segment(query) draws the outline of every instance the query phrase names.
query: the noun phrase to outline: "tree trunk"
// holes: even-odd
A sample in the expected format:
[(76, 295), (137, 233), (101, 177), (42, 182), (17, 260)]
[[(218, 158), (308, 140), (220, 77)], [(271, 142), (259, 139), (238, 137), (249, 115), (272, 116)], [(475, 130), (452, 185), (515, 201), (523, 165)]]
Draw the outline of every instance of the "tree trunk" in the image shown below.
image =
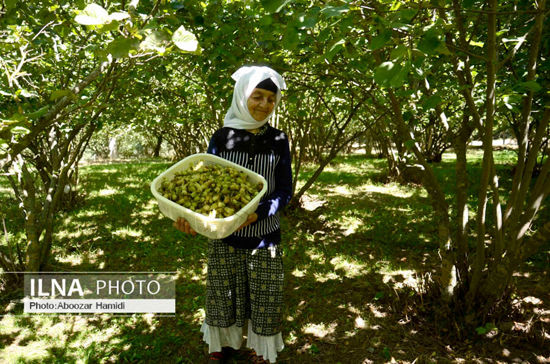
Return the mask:
[(163, 139), (163, 138), (160, 134), (158, 137), (157, 135), (157, 140), (153, 153), (153, 157), (157, 158), (160, 156), (160, 152)]

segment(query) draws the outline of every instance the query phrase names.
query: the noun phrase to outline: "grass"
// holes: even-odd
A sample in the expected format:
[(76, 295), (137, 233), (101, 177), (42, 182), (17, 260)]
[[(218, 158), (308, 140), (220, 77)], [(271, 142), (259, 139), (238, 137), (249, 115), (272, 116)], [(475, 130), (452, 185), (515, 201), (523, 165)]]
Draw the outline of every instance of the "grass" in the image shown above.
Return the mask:
[[(350, 154), (334, 160), (307, 194), (305, 205), (313, 211), (291, 211), (282, 219), (285, 271), (285, 323), (283, 333), (286, 349), (278, 356), (281, 363), (309, 363), (414, 362), (433, 362), (511, 360), (516, 357), (525, 360), (550, 354), (539, 349), (530, 350), (511, 345), (504, 346), (479, 336), (479, 342), (448, 342), (424, 331), (408, 318), (395, 310), (397, 303), (406, 301), (417, 290), (418, 278), (435, 270), (438, 262), (436, 234), (427, 192), (418, 186), (384, 183), (385, 161)], [(161, 215), (149, 191), (149, 182), (170, 165), (164, 162), (149, 161), (120, 164), (90, 165), (81, 169), (81, 190), (85, 197), (75, 209), (58, 215), (53, 254), (55, 260), (53, 269), (60, 271), (176, 271), (177, 316), (163, 317), (151, 315), (116, 316), (112, 315), (22, 315), (20, 305), (3, 305), (11, 313), (0, 318), (0, 362), (81, 363), (138, 362), (195, 363), (204, 361), (205, 349), (199, 329), (204, 316), (204, 302), (206, 263), (206, 238), (191, 238), (175, 230), (168, 219)], [(534, 308), (549, 312), (547, 295), (549, 247), (545, 247), (528, 268), (527, 276), (518, 277), (521, 295), (541, 298), (543, 302)], [(6, 204), (7, 226), (15, 239), (21, 236), (22, 223), (6, 185), (0, 181), (0, 197)], [(454, 161), (451, 155), (446, 155), (435, 171), (450, 199), (453, 192)], [(514, 157), (508, 151), (497, 152), (498, 171), (503, 176), (502, 185), (509, 183), (509, 169)], [(480, 172), (480, 153), (471, 153), (469, 175), (473, 184)], [(306, 167), (299, 177), (298, 187), (313, 173), (313, 167)], [(549, 217), (546, 208), (540, 218)], [(477, 203), (472, 195), (472, 208)]]

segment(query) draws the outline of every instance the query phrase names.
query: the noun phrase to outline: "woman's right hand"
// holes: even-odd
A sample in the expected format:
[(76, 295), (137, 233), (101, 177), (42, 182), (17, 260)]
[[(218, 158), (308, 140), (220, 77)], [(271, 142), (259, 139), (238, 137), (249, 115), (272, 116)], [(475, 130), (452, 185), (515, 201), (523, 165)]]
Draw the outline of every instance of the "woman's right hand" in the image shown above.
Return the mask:
[(173, 226), (180, 231), (184, 233), (190, 234), (194, 237), (197, 233), (190, 225), (188, 221), (181, 217), (180, 217), (174, 222)]

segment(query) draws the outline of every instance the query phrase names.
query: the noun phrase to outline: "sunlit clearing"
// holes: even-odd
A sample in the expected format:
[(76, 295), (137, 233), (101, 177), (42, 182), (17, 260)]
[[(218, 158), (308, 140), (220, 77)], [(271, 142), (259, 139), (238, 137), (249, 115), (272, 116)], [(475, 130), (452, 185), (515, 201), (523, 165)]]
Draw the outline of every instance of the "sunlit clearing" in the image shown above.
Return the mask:
[(341, 256), (338, 256), (331, 259), (330, 262), (334, 267), (334, 269), (343, 269), (346, 277), (351, 278), (358, 276), (364, 273), (366, 268), (366, 264), (362, 264), (351, 260), (349, 258), (345, 258)]
[(542, 301), (538, 298), (532, 296), (528, 296), (524, 298), (523, 299), (524, 302), (529, 303), (534, 305), (538, 305), (542, 304)]
[(335, 194), (342, 196), (350, 196), (354, 194), (353, 192), (348, 186), (344, 185), (338, 185), (332, 189)]
[(362, 329), (366, 327), (366, 324), (363, 318), (359, 316), (355, 318), (354, 323), (355, 328)]
[(381, 272), (384, 276), (383, 277), (383, 282), (387, 284), (392, 283), (394, 288), (398, 289), (408, 287), (418, 291), (418, 281), (415, 277), (415, 271), (411, 270), (399, 270), (389, 271), (385, 270)]
[(177, 279), (181, 279), (185, 281), (191, 280), (195, 282), (197, 282), (205, 286), (206, 282), (204, 273), (202, 273), (196, 274), (194, 270), (193, 269), (189, 267), (185, 267), (177, 270)]
[(323, 323), (319, 324), (307, 324), (303, 327), (302, 328), (302, 332), (306, 334), (310, 334), (315, 336), (319, 338), (323, 338), (334, 333), (336, 328), (338, 324), (335, 322), (328, 324), (328, 325)]
[(409, 189), (406, 189), (397, 183), (390, 183), (383, 185), (375, 185), (367, 183), (359, 186), (359, 191), (364, 192), (377, 193), (386, 194), (390, 194), (396, 197), (400, 197), (407, 198), (413, 196), (413, 191)]
[(322, 198), (321, 196), (314, 194), (305, 193), (302, 197), (300, 201), (304, 209), (309, 210), (307, 211), (312, 211), (324, 205), (327, 201)]
[(348, 236), (356, 232), (357, 228), (363, 225), (363, 221), (361, 219), (351, 216), (352, 217), (347, 216), (343, 216), (341, 220), (342, 221), (341, 225), (348, 228), (343, 232), (343, 236)]
[(321, 283), (325, 282), (329, 280), (336, 280), (340, 278), (337, 274), (333, 272), (330, 272), (328, 273), (323, 274), (319, 273), (315, 273), (314, 276), (316, 281)]
[(83, 341), (79, 343), (73, 343), (69, 346), (76, 348), (75, 349), (79, 348), (79, 346), (88, 347), (93, 344), (108, 343), (113, 343), (121, 340), (115, 337), (120, 334), (121, 330), (116, 326), (110, 326), (112, 327), (105, 328), (100, 331), (88, 331), (86, 335), (83, 337)]
[(306, 253), (311, 259), (312, 260), (318, 260), (322, 258), (323, 256), (323, 255), (319, 253), (319, 252), (312, 248), (311, 248), (307, 250)]
[(13, 344), (3, 349), (3, 353), (2, 358), (3, 362), (10, 363), (22, 362), (37, 361), (39, 362), (49, 357), (50, 353), (48, 349), (51, 346), (44, 340), (30, 341), (24, 346), (15, 345)]
[[(81, 264), (84, 260), (88, 263), (93, 264), (97, 263), (99, 258), (105, 254), (102, 249), (97, 248), (92, 250), (86, 249), (82, 251), (78, 251), (74, 253), (64, 256), (58, 254), (58, 261), (68, 263), (74, 265)], [(106, 262), (99, 262), (98, 268), (102, 269)]]
[(443, 153), (442, 156), (442, 160), (448, 160), (448, 161), (452, 160), (456, 160), (456, 154), (454, 153)]
[(286, 344), (291, 345), (295, 344), (297, 341), (298, 337), (296, 335), (295, 331), (291, 331), (288, 336), (288, 337), (285, 341)]
[(304, 277), (304, 276), (306, 272), (307, 271), (298, 270), (300, 269), (296, 268), (290, 273), (294, 276), (300, 278), (300, 277)]
[(132, 219), (148, 219), (154, 216), (158, 213), (158, 205), (155, 199), (150, 199), (143, 207), (134, 211), (131, 215)]
[(0, 323), (0, 334), (3, 335), (10, 336), (15, 333), (19, 331), (19, 330), (20, 329), (16, 328), (16, 323), (13, 315), (6, 315), (1, 318)]
[[(76, 217), (80, 218), (87, 217), (85, 218), (90, 218), (103, 215), (106, 214), (102, 211), (98, 210), (80, 210), (76, 215)], [(69, 219), (71, 218), (70, 216)]]
[(64, 257), (60, 256), (59, 256), (55, 259), (57, 260), (61, 263), (67, 263), (72, 265), (73, 266), (81, 265), (83, 262), (83, 255), (78, 254), (76, 255), (69, 255)]
[(380, 311), (380, 309), (381, 307), (371, 303), (369, 303), (368, 306), (370, 310), (374, 315), (374, 316), (378, 318), (382, 318), (387, 316), (387, 313)]
[(41, 326), (37, 331), (38, 336), (44, 337), (46, 336), (56, 340), (59, 343), (64, 343), (66, 338), (64, 334), (64, 330), (66, 325), (64, 322), (60, 322), (51, 326), (52, 322), (49, 323), (49, 324)]
[(358, 331), (356, 330), (352, 331), (345, 331), (344, 336), (346, 338), (350, 338), (356, 335)]
[(159, 324), (159, 321), (156, 319), (155, 314), (151, 313), (146, 313), (148, 314), (140, 315), (149, 326), (149, 330), (145, 332), (141, 332), (144, 333), (150, 333), (154, 332)]
[[(359, 309), (352, 305), (348, 303), (347, 306), (348, 311), (354, 314), (359, 315), (361, 311)], [(342, 309), (346, 307), (345, 305), (339, 305), (338, 308), (342, 308)]]
[(205, 312), (204, 308), (199, 308), (198, 310), (194, 312), (193, 317), (193, 322), (196, 323), (202, 323), (205, 319)]
[(118, 173), (119, 171), (115, 168), (102, 168), (104, 169), (96, 170), (94, 168), (94, 173), (98, 173), (102, 175), (108, 173)]
[(107, 189), (103, 189), (98, 192), (98, 196), (103, 196), (101, 197), (113, 195), (117, 193), (118, 193), (118, 191), (114, 189), (106, 188)]
[(343, 196), (347, 197), (362, 196), (374, 193), (377, 194), (391, 195), (395, 197), (409, 198), (415, 193), (417, 193), (423, 197), (428, 195), (424, 190), (419, 191), (402, 186), (397, 183), (390, 183), (382, 185), (376, 185), (369, 181), (359, 186), (337, 185), (338, 186), (329, 187), (323, 197), (332, 196)]
[(129, 227), (119, 229), (113, 232), (112, 234), (122, 238), (126, 238), (130, 237), (133, 238), (137, 238), (142, 236), (142, 231), (140, 230), (136, 230)]
[(59, 233), (55, 234), (54, 235), (59, 239), (68, 238), (66, 239), (73, 240), (81, 240), (84, 231), (80, 229), (76, 229), (71, 231), (67, 230), (60, 231)]

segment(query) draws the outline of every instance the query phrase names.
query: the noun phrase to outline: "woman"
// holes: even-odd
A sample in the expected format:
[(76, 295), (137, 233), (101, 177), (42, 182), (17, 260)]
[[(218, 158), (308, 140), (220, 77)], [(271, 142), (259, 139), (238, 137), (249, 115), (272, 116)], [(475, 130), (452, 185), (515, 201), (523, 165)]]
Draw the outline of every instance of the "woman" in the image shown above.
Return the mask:
[[(279, 212), (290, 200), (292, 191), (291, 161), (287, 136), (267, 123), (281, 98), (281, 90), (286, 89), (285, 82), (277, 72), (268, 67), (248, 66), (240, 69), (231, 76), (236, 82), (231, 106), (224, 119), (224, 127), (215, 132), (210, 141), (208, 152), (214, 154), (250, 169), (264, 176), (268, 184), (268, 188), (257, 209), (238, 230), (227, 238), (209, 241), (206, 308), (206, 319), (202, 326), (203, 338), (209, 346), (209, 363), (219, 363), (226, 360), (232, 349), (241, 348), (244, 324), (248, 321), (247, 346), (253, 350), (249, 360), (254, 363), (275, 363), (278, 352), (284, 348), (280, 327), (282, 321), (283, 277), (282, 255), (279, 245), (281, 238)], [(183, 232), (194, 234), (187, 221), (181, 218), (173, 225)]]

